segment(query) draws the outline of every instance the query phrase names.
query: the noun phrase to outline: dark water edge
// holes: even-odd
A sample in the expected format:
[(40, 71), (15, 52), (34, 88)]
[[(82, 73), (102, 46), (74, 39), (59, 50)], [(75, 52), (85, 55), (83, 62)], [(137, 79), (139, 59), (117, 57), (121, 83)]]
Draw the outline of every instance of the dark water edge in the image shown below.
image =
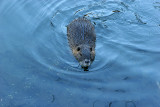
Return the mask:
[[(2, 0), (0, 3), (0, 107), (76, 107), (156, 107), (160, 107), (160, 46), (160, 0), (84, 0), (80, 1), (72, 0), (43, 0), (39, 1), (25, 0), (14, 0), (10, 1), (6, 0)], [(78, 63), (73, 56), (69, 47), (66, 34), (66, 27), (73, 19), (84, 16), (92, 21), (95, 26), (97, 36), (96, 47), (96, 58), (88, 72), (84, 72), (79, 66)]]

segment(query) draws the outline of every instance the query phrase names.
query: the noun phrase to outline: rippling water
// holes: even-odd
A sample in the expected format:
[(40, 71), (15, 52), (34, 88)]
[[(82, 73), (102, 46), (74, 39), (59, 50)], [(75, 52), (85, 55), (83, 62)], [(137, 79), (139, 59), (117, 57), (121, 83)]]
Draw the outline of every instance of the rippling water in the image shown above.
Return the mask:
[[(41, 0), (37, 1), (29, 0), (1, 0), (0, 3), (0, 107), (27, 107), (31, 106), (38, 107), (160, 107), (160, 0), (83, 0), (79, 1), (75, 0)], [(73, 56), (69, 47), (66, 34), (66, 27), (73, 19), (84, 16), (91, 20), (95, 27), (97, 36), (96, 47), (96, 58), (88, 72), (84, 72), (78, 65), (78, 63)]]

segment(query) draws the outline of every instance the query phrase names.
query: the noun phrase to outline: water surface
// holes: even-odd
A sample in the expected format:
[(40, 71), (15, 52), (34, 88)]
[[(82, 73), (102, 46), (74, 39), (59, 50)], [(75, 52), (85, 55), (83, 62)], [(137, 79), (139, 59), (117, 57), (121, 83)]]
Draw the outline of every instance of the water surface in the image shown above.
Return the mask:
[[(1, 0), (0, 3), (0, 106), (3, 107), (80, 107), (160, 107), (160, 0), (83, 0), (79, 1), (75, 0), (42, 0), (38, 1), (28, 0)], [(95, 26), (97, 36), (96, 47), (96, 56), (94, 61), (88, 72), (84, 72), (80, 67), (78, 63), (73, 56), (69, 47), (66, 34), (66, 27), (73, 19), (84, 16), (92, 21)]]

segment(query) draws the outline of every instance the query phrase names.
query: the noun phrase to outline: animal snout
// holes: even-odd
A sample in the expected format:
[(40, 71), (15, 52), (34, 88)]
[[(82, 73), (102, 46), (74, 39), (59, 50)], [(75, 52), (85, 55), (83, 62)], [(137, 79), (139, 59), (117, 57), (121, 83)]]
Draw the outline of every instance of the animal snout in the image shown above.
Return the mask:
[(86, 65), (90, 65), (90, 60), (89, 59), (85, 59), (84, 62)]
[(85, 62), (87, 65), (90, 61), (89, 60), (85, 60)]

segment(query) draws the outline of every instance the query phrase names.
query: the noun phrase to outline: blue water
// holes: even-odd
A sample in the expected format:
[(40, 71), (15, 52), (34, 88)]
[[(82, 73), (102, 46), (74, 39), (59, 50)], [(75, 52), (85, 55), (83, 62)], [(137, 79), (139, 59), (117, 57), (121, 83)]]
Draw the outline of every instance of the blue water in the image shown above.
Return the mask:
[[(28, 0), (1, 0), (0, 3), (0, 107), (160, 107), (160, 0), (78, 0)], [(73, 19), (84, 16), (92, 21), (95, 27), (97, 37), (96, 46), (96, 55), (95, 60), (87, 72), (83, 71), (73, 56), (69, 47), (68, 44), (66, 32), (66, 27)]]

